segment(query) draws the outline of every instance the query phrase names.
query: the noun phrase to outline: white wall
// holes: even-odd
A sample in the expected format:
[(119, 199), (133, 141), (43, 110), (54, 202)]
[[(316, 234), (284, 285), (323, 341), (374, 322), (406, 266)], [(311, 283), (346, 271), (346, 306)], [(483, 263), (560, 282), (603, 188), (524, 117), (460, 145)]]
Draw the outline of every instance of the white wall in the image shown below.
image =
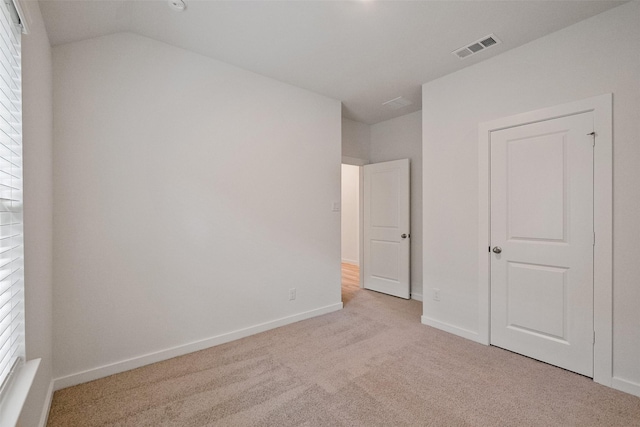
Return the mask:
[[(640, 194), (637, 189), (640, 178), (640, 3), (631, 2), (481, 63), (423, 85), (424, 237), (424, 316), (452, 327), (474, 332), (478, 331), (478, 183), (478, 123), (611, 92), (614, 96), (614, 377), (619, 387), (640, 395), (640, 312), (637, 307), (640, 296), (640, 247), (637, 240), (640, 235)], [(441, 288), (441, 302), (435, 302), (429, 295), (434, 287)]]
[(361, 160), (368, 163), (370, 156), (370, 144), (371, 134), (370, 125), (344, 118), (342, 118), (342, 156)]
[(342, 164), (342, 171), (341, 208), (341, 254), (343, 262), (359, 265), (360, 251), (360, 167), (352, 165)]
[[(175, 47), (132, 34), (122, 33), (54, 47), (54, 67), (54, 373), (59, 387), (154, 361), (236, 337), (277, 324), (341, 308), (340, 281), (340, 214), (331, 210), (332, 202), (340, 201), (341, 103)], [(289, 288), (297, 288), (297, 300), (288, 301)]]
[(52, 192), (52, 65), (50, 46), (37, 2), (23, 2), (30, 19), (30, 34), (22, 37), (23, 124), (24, 186), (25, 261), (25, 295), (26, 355), (28, 360), (41, 358), (39, 369), (22, 412), (19, 425), (26, 427), (38, 425), (42, 414), (48, 407), (50, 397), (48, 393), (52, 378)]
[(422, 256), (422, 144), (422, 115), (420, 111), (371, 125), (371, 135), (370, 158), (372, 163), (401, 159), (406, 158), (410, 159), (411, 195), (411, 290), (412, 298), (421, 300), (423, 292)]

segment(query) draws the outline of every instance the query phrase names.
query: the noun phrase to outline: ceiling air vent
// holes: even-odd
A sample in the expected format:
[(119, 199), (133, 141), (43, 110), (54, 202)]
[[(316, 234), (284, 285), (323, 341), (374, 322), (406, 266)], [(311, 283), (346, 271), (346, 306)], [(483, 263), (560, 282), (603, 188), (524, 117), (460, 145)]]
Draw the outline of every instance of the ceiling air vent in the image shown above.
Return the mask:
[(385, 102), (382, 105), (390, 109), (395, 110), (405, 107), (412, 104), (412, 102), (404, 97), (401, 96)]
[(456, 50), (452, 53), (458, 57), (458, 58), (463, 59), (497, 44), (501, 43), (499, 39), (492, 34), (480, 39), (462, 48)]

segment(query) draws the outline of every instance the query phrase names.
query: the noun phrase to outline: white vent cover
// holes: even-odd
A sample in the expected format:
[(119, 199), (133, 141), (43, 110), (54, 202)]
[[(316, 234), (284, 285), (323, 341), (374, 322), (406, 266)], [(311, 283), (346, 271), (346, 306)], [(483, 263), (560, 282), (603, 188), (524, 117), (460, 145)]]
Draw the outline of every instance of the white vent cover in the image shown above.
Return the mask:
[(401, 96), (385, 102), (382, 105), (390, 109), (395, 110), (405, 107), (412, 104), (412, 102), (404, 97)]
[(501, 43), (501, 42), (495, 35), (491, 34), (480, 39), (462, 48), (455, 50), (452, 54), (456, 55), (458, 58), (463, 59), (481, 51)]

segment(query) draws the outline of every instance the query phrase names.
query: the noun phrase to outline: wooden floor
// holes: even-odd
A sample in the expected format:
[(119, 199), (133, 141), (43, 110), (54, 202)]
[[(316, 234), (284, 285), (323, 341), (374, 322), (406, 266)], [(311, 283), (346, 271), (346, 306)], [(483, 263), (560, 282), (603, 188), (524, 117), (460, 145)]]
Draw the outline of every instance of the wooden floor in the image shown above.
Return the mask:
[(344, 305), (348, 304), (355, 294), (357, 292), (360, 290), (359, 283), (359, 279), (360, 275), (359, 266), (347, 263), (342, 263), (342, 300)]

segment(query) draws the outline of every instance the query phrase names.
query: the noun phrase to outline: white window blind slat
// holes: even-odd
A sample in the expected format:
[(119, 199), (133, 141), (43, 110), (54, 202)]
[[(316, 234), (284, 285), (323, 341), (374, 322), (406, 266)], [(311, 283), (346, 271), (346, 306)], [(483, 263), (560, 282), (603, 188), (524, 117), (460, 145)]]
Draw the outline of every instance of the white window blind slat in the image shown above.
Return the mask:
[[(2, 149), (4, 150), (8, 150), (12, 152), (11, 148), (22, 144), (22, 138), (12, 138), (8, 135), (3, 132), (0, 132), (0, 144), (2, 145)], [(4, 173), (9, 173), (12, 171), (1, 171)]]
[[(19, 157), (12, 153), (16, 151), (21, 151), (22, 140), (21, 135), (14, 132), (5, 132), (4, 126), (0, 126), (0, 141), (2, 141), (2, 147), (0, 147), (3, 152), (3, 158), (11, 159), (13, 157)], [(20, 168), (19, 167), (20, 165), (16, 163), (16, 167)], [(18, 128), (19, 130), (21, 127), (21, 123)], [(8, 148), (12, 148), (9, 150)]]
[(12, 109), (16, 102), (11, 101), (10, 99), (4, 98), (4, 94), (0, 90), (0, 113), (2, 121), (15, 128), (12, 134), (19, 134), (19, 130), (21, 124), (18, 113)]
[[(13, 61), (15, 58), (8, 57), (2, 54), (2, 50), (0, 47), (0, 76), (2, 77), (2, 81), (3, 87), (14, 89), (18, 88), (19, 84), (18, 77), (13, 66), (10, 61)], [(9, 93), (12, 91), (4, 91), (10, 99)]]
[[(0, 299), (3, 299), (2, 295), (6, 293), (10, 294), (11, 287), (15, 284), (16, 280), (12, 280), (10, 279), (12, 278), (8, 277), (3, 280), (0, 280)], [(4, 313), (8, 309), (4, 307), (0, 308), (0, 313)], [(0, 314), (0, 320), (2, 320), (2, 316)]]
[(13, 6), (0, 0), (0, 394), (2, 388), (16, 363), (24, 359), (24, 277), (22, 207), (22, 149), (21, 62), (21, 28), (13, 22), (10, 10)]
[(15, 328), (18, 324), (13, 322), (13, 315), (10, 313), (8, 316), (10, 320), (8, 327), (0, 336), (0, 353), (5, 355), (3, 359), (8, 360), (11, 356), (10, 351), (13, 345), (12, 336)]
[(10, 310), (6, 313), (1, 313), (0, 311), (0, 337), (7, 330), (11, 323), (11, 317), (7, 315)]
[(10, 53), (15, 56), (19, 56), (19, 44), (16, 43), (16, 39), (19, 38), (20, 33), (16, 33), (16, 27), (13, 23), (11, 18), (3, 14), (0, 18), (0, 23), (1, 29), (0, 34), (2, 38), (6, 40), (6, 51)]
[[(6, 378), (13, 366), (16, 361), (20, 358), (19, 354), (20, 350), (20, 343), (16, 340), (11, 339), (2, 347), (0, 347), (0, 353), (5, 354), (5, 356), (0, 362), (0, 366), (5, 366), (1, 374)], [(13, 337), (13, 335), (10, 336)]]
[(9, 172), (0, 170), (0, 179), (2, 180), (9, 179), (13, 179), (18, 178)]
[(18, 164), (17, 166), (15, 160), (13, 160), (14, 156), (6, 156), (0, 155), (0, 168), (9, 168), (13, 171), (18, 168)]

